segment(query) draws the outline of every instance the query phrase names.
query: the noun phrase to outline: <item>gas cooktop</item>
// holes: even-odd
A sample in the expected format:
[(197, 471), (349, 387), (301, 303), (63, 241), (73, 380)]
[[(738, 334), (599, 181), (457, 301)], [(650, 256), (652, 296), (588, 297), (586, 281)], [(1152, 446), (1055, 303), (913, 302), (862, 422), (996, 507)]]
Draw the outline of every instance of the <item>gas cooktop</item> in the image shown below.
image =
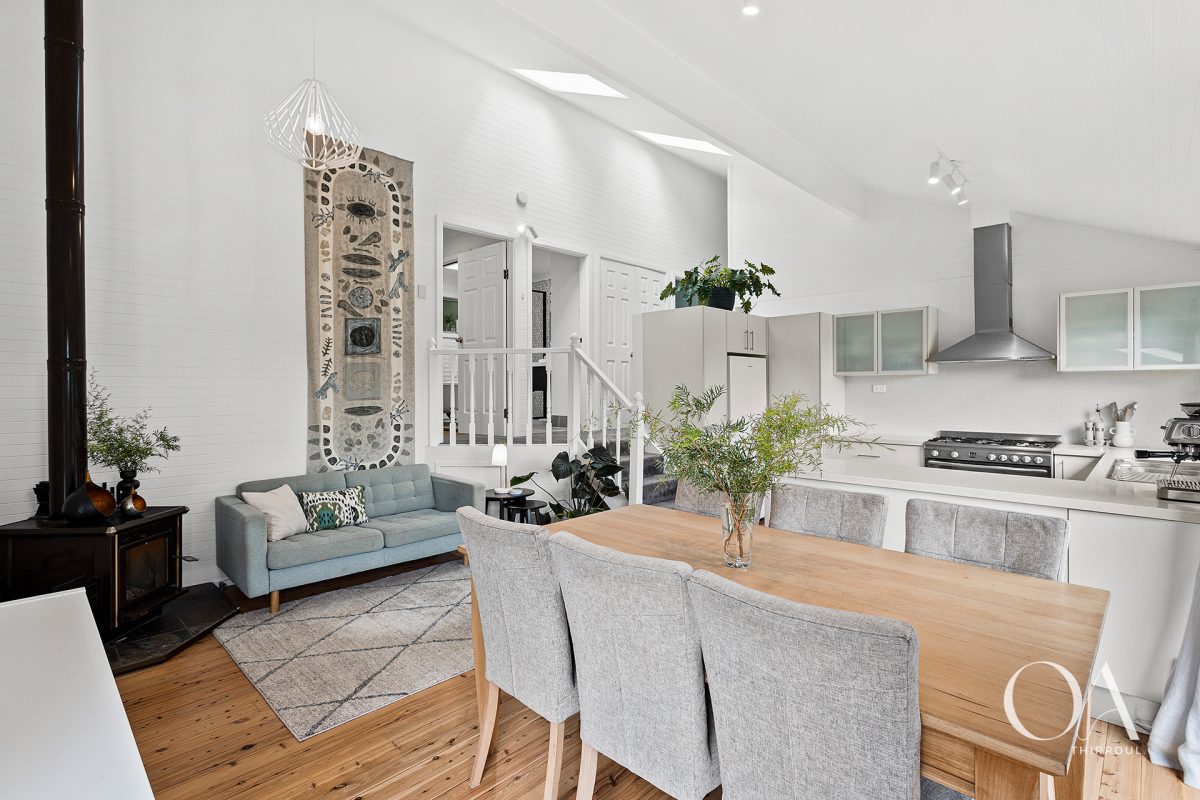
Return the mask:
[(1054, 477), (1052, 451), (1061, 441), (1061, 436), (1047, 435), (957, 431), (940, 431), (938, 435), (924, 443), (925, 466), (946, 469), (957, 469), (1048, 477)]

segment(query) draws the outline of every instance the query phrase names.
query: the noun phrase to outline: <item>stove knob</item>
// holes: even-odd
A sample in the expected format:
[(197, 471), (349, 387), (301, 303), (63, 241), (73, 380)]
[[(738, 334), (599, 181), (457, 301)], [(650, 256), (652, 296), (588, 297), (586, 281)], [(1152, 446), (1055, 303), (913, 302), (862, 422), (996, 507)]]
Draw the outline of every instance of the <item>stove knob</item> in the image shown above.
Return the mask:
[(1024, 463), (1030, 463), (1032, 460), (1030, 456), (1024, 456), (1022, 460), (1023, 460)]
[(940, 455), (940, 451), (935, 449), (934, 449), (930, 451), (930, 455), (933, 457), (937, 457)]
[(1039, 456), (1038, 456), (1034, 458), (1034, 463), (1038, 464), (1042, 464), (1044, 461), (1043, 457)]
[(993, 453), (989, 453), (986, 458), (990, 461), (996, 461), (997, 459), (997, 455)]
[(1006, 454), (1002, 454), (998, 457), (1000, 461), (1004, 462), (1008, 461), (1008, 455)]
[(952, 458), (958, 458), (959, 456), (959, 452), (957, 451), (952, 451), (951, 454), (950, 454)]

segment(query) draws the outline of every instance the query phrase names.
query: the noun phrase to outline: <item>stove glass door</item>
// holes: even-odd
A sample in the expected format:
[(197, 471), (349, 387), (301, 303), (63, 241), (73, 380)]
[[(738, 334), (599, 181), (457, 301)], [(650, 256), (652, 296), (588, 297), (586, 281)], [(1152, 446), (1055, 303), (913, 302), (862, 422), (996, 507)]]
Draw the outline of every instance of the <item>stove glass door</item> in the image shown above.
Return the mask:
[(932, 468), (960, 470), (1002, 474), (1022, 475), (1037, 477), (1053, 477), (1053, 467), (1049, 464), (1036, 466), (1032, 465), (1022, 465), (952, 461), (927, 457), (924, 466)]

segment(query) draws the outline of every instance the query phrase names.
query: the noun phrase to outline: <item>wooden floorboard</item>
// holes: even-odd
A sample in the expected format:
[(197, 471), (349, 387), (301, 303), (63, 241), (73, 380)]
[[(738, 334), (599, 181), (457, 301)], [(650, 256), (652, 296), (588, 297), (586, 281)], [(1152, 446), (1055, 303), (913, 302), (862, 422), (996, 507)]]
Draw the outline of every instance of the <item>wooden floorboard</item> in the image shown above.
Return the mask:
[[(166, 663), (117, 678), (118, 684), (154, 791), (158, 800), (270, 800), (289, 798), (318, 798), (333, 800), (535, 800), (543, 795), (549, 725), (513, 699), (502, 696), (496, 742), (480, 788), (467, 787), (477, 736), (473, 675), (469, 672), (299, 743), (290, 733), (211, 635)], [(1088, 792), (1098, 800), (1200, 800), (1200, 791), (1185, 787), (1175, 772), (1152, 765), (1144, 754), (1144, 743), (1131, 743), (1120, 728), (1097, 722), (1091, 744), (1096, 754)], [(602, 756), (596, 787), (595, 800), (662, 800), (668, 796)], [(578, 721), (568, 721), (560, 798), (573, 799), (580, 756)]]

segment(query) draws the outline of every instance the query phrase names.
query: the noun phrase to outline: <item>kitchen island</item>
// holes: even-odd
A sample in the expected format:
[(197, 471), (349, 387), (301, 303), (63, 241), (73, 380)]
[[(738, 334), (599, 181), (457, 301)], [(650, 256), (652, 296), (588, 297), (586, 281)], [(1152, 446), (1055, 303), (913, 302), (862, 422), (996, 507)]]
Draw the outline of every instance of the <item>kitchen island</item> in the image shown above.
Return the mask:
[[(917, 467), (855, 457), (826, 459), (819, 473), (789, 479), (798, 484), (880, 494), (889, 500), (884, 546), (902, 551), (905, 539), (905, 508), (908, 500), (916, 498), (1066, 518), (1070, 524), (1067, 579), (1072, 583), (1105, 589), (1112, 593), (1096, 670), (1107, 661), (1136, 721), (1147, 726), (1152, 720), (1180, 645), (1200, 561), (1200, 505), (1157, 500), (1154, 486), (1107, 479), (1112, 461), (1129, 453), (1112, 449), (1102, 455), (1086, 480), (1066, 480)], [(1097, 715), (1112, 707), (1102, 690), (1097, 692)]]

